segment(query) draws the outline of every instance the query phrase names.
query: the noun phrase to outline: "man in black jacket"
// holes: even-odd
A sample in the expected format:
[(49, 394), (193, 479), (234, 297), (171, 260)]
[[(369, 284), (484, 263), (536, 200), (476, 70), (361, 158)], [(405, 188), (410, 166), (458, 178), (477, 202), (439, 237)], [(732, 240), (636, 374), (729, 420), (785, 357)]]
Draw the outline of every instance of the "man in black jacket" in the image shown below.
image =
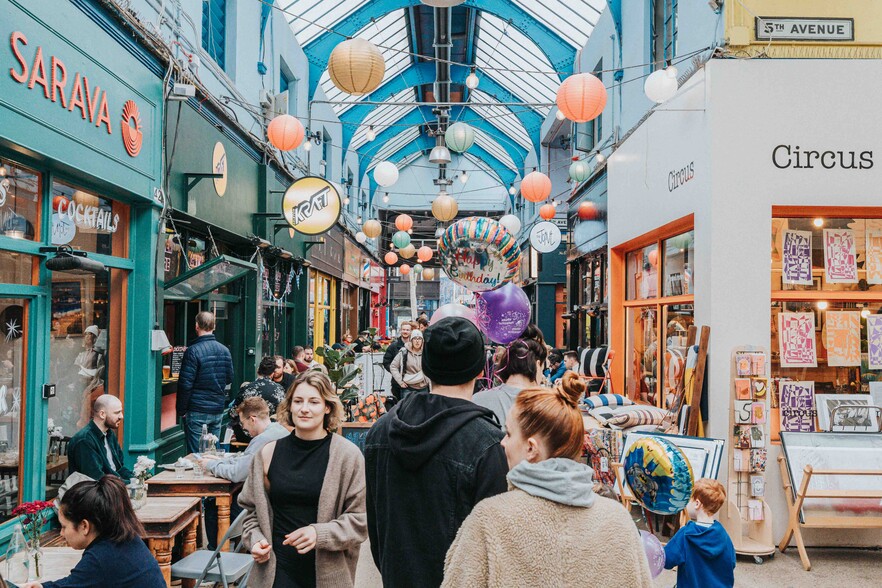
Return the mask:
[[(408, 320), (400, 325), (400, 336), (389, 345), (383, 357), (383, 366), (385, 370), (391, 374), (391, 364), (400, 351), (409, 340), (412, 332), (412, 325)], [(391, 380), (391, 386), (390, 391), (396, 402), (400, 399), (400, 387), (393, 377)]]
[(133, 475), (132, 471), (125, 467), (122, 452), (114, 432), (118, 430), (123, 420), (123, 407), (119, 399), (111, 395), (100, 395), (94, 402), (91, 410), (92, 418), (87, 425), (71, 438), (68, 445), (68, 458), (71, 472), (78, 472), (96, 480), (108, 474), (119, 477), (127, 482)]
[(213, 333), (215, 329), (215, 315), (210, 312), (205, 311), (197, 313), (195, 329), (198, 337), (185, 351), (180, 368), (176, 406), (178, 416), (184, 417), (184, 428), (187, 453), (199, 452), (199, 443), (203, 424), (208, 425), (208, 432), (220, 438), (222, 418), (226, 405), (226, 389), (233, 381), (233, 366), (230, 351), (223, 345), (217, 341)]
[(375, 423), (367, 435), (365, 449), (368, 529), (373, 558), (382, 576), (385, 588), (415, 587), (428, 588), (441, 586), (446, 553), (463, 521), (480, 500), (506, 491), (507, 461), (500, 443), (503, 436), (492, 412), (471, 402), (475, 380), (484, 367), (483, 337), (474, 324), (463, 318), (449, 317), (426, 329), (422, 368), (431, 385), (430, 394), (411, 394)]

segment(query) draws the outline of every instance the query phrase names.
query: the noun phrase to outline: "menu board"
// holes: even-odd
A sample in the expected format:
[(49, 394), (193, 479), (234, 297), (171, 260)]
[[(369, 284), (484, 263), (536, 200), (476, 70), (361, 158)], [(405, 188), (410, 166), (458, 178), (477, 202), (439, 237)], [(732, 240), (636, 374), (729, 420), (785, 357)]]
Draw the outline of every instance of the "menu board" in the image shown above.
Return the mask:
[(173, 377), (178, 377), (180, 370), (184, 354), (187, 348), (186, 346), (177, 346), (172, 348), (171, 359), (170, 366), (171, 364), (171, 373)]

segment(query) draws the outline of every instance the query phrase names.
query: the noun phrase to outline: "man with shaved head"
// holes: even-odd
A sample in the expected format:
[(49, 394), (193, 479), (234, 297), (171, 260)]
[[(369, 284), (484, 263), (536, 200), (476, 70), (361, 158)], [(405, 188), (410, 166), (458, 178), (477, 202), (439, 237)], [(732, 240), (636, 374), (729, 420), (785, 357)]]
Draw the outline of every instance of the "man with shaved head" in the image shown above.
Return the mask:
[(118, 430), (123, 420), (123, 409), (120, 400), (114, 396), (106, 394), (98, 397), (93, 403), (90, 422), (72, 437), (68, 446), (68, 458), (71, 472), (78, 472), (96, 480), (107, 474), (114, 475), (128, 481), (134, 474), (124, 466), (122, 452), (113, 431)]

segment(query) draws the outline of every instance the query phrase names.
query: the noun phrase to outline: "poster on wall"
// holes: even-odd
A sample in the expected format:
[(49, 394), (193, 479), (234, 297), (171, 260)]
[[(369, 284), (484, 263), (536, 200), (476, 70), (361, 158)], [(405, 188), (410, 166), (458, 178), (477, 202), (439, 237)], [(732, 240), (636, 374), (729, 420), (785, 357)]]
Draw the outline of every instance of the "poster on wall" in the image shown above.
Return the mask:
[(796, 432), (814, 432), (815, 426), (814, 381), (781, 381), (780, 386), (780, 405), (781, 431)]
[(784, 284), (801, 285), (812, 285), (812, 235), (810, 231), (785, 230), (783, 238), (783, 258), (782, 275)]
[(847, 366), (861, 366), (860, 341), (860, 311), (827, 311), (825, 315), (826, 325), (826, 333), (825, 346), (827, 350), (828, 365), (840, 367)]
[(882, 315), (874, 315), (870, 314), (867, 318), (868, 361), (868, 369), (873, 370), (882, 370)]
[(813, 312), (797, 313), (781, 312), (778, 319), (780, 363), (781, 368), (810, 367), (817, 367), (817, 353), (815, 341), (815, 317)]
[(882, 284), (882, 230), (872, 230), (868, 229), (866, 232), (866, 281), (870, 284)]
[(858, 283), (856, 251), (854, 232), (849, 229), (826, 229), (823, 231), (824, 247), (825, 275), (827, 283)]

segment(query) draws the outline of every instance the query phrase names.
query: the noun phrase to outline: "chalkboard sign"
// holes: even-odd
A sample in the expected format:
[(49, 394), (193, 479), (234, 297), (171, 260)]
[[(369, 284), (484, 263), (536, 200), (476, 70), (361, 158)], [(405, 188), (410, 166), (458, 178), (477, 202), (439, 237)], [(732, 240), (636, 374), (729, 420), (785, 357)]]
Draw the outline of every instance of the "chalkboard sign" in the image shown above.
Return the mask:
[(373, 423), (350, 423), (341, 423), (341, 435), (345, 438), (353, 443), (364, 453), (366, 437)]
[(186, 346), (177, 346), (173, 347), (171, 357), (171, 373), (173, 377), (178, 377), (180, 370), (184, 354), (187, 348)]

